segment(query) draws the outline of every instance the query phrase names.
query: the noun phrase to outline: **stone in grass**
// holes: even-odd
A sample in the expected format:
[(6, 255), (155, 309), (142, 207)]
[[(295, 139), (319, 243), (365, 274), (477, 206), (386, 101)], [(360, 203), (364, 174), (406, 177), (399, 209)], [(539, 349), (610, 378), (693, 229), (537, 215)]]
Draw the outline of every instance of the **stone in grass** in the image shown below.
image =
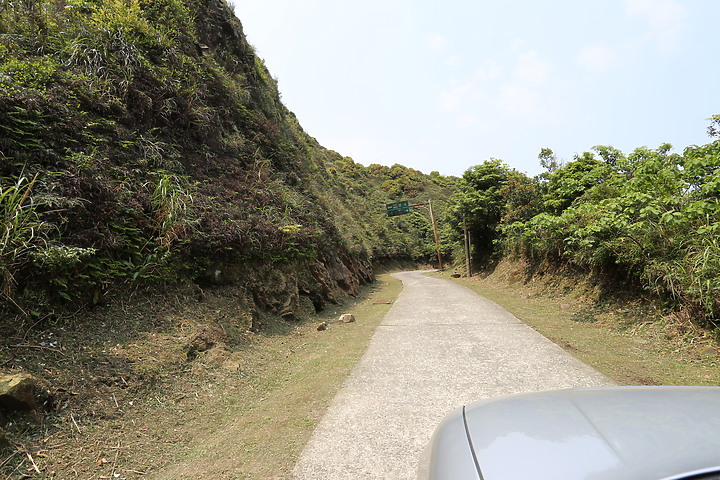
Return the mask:
[(356, 321), (355, 316), (352, 314), (342, 314), (338, 320), (344, 323), (351, 323)]
[(323, 331), (327, 329), (328, 328), (328, 324), (325, 322), (323, 322), (319, 324), (317, 328), (318, 331)]
[(17, 373), (19, 374), (0, 375), (0, 409), (9, 410), (31, 410), (35, 408), (36, 404), (34, 396), (37, 382), (35, 378), (28, 374), (24, 373)]

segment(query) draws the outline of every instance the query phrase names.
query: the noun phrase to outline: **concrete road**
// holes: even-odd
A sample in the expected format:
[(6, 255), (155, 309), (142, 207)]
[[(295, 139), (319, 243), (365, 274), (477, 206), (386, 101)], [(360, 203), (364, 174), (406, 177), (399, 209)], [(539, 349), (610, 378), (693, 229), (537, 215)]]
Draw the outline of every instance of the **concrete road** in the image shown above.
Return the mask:
[(415, 478), (418, 457), (437, 425), (447, 412), (475, 400), (513, 393), (576, 387), (612, 385), (609, 379), (573, 357), (529, 327), (498, 305), (453, 282), (429, 276), (422, 272), (407, 272), (394, 275), (405, 283), (403, 291), (376, 331), (365, 354), (333, 401), (304, 450), (291, 476), (294, 480), (354, 480), (363, 479), (402, 480)]

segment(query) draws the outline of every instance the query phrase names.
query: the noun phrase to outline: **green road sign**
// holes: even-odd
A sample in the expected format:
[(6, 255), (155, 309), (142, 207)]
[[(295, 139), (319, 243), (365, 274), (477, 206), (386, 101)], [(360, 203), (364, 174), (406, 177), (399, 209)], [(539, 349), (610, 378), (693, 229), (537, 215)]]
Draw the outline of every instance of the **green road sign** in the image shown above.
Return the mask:
[(410, 213), (410, 207), (408, 201), (403, 201), (399, 202), (386, 204), (387, 216), (391, 217)]

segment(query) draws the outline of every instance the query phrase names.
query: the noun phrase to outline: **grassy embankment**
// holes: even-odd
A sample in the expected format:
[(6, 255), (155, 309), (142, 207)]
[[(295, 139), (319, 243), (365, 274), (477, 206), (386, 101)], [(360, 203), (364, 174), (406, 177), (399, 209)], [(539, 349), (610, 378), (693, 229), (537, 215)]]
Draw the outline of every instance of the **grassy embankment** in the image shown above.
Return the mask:
[(528, 281), (519, 267), (503, 261), (492, 275), (457, 279), (462, 284), (504, 307), (520, 319), (574, 355), (605, 374), (620, 385), (720, 385), (720, 373), (717, 341), (710, 332), (682, 319), (678, 315), (665, 312), (648, 301), (639, 299), (629, 300), (603, 294), (591, 282), (559, 277), (551, 279), (533, 279)]
[[(214, 398), (209, 405), (199, 405), (188, 428), (196, 428), (199, 434), (184, 450), (181, 456), (150, 478), (157, 479), (201, 478), (282, 478), (290, 472), (320, 418), (344, 380), (362, 355), (376, 327), (390, 308), (390, 304), (377, 304), (373, 302), (394, 300), (403, 288), (401, 282), (388, 275), (381, 275), (359, 300), (338, 308), (329, 308), (327, 312), (297, 327), (289, 334), (266, 334), (250, 349), (243, 353), (244, 361), (252, 365), (251, 377), (239, 389), (228, 391), (228, 398)], [(353, 313), (358, 320), (354, 323), (345, 324), (336, 320), (345, 311)], [(316, 330), (319, 322), (329, 323), (325, 331)]]
[[(61, 399), (54, 413), (26, 419), (33, 427), (14, 433), (19, 448), (0, 463), (1, 479), (32, 471), (45, 478), (60, 479), (77, 478), (176, 479), (214, 478), (223, 479), (285, 478), (341, 384), (362, 355), (374, 331), (391, 305), (376, 301), (393, 301), (401, 290), (401, 282), (388, 275), (380, 275), (374, 284), (364, 287), (357, 299), (349, 299), (296, 323), (266, 316), (261, 332), (219, 342), (190, 356), (187, 349), (189, 333), (200, 331), (221, 332), (207, 329), (210, 324), (226, 329), (235, 322), (243, 322), (247, 313), (238, 309), (237, 301), (227, 289), (208, 290), (202, 303), (186, 296), (156, 297), (118, 304), (85, 320), (79, 340), (60, 329), (52, 338), (57, 346), (47, 350), (23, 349), (17, 354), (36, 355), (45, 369), (77, 386)], [(352, 312), (358, 321), (348, 324), (337, 321), (341, 313)], [(317, 330), (321, 322), (329, 324), (325, 330)]]

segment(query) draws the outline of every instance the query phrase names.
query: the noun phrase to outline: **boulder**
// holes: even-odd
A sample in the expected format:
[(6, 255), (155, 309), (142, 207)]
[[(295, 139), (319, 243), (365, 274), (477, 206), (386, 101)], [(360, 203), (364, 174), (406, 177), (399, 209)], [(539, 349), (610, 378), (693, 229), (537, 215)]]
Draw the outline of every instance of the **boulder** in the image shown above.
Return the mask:
[(207, 325), (200, 325), (191, 339), (190, 338), (188, 353), (188, 359), (193, 359), (197, 357), (199, 353), (206, 352), (219, 345), (224, 345), (227, 340), (227, 335), (223, 330), (215, 326)]
[(338, 320), (344, 323), (351, 323), (356, 321), (355, 316), (352, 314), (342, 314)]
[(31, 410), (36, 408), (35, 395), (35, 389), (37, 384), (37, 380), (29, 374), (22, 373), (12, 374), (0, 375), (0, 408), (7, 410)]

